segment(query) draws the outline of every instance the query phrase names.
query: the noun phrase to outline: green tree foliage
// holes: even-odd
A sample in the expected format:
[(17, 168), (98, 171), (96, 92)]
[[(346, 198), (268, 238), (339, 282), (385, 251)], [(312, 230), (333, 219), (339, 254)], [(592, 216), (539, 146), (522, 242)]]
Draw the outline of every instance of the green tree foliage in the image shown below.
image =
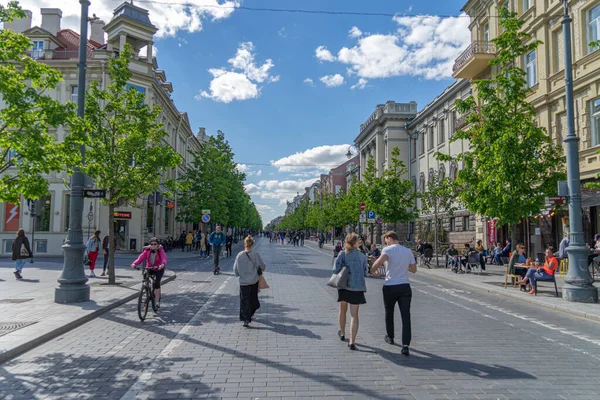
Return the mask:
[[(62, 79), (61, 74), (48, 66), (33, 59), (26, 54), (33, 47), (31, 42), (26, 36), (3, 28), (0, 33), (0, 200), (18, 203), (22, 194), (25, 198), (36, 199), (48, 193), (48, 181), (44, 175), (54, 171), (61, 171), (76, 164), (79, 159), (79, 152), (74, 149), (72, 141), (68, 135), (63, 142), (59, 142), (51, 130), (64, 124), (74, 116), (74, 105), (70, 103), (62, 105), (48, 94)], [(0, 21), (4, 23), (26, 17), (17, 2), (11, 2), (6, 6), (0, 5)]]
[[(517, 66), (526, 54), (536, 49), (541, 42), (532, 39), (530, 35), (521, 31), (522, 21), (513, 13), (509, 13), (506, 8), (501, 8), (502, 33), (493, 40), (497, 48), (496, 58), (489, 63), (495, 71), (492, 78), (473, 82), (480, 106), (473, 96), (456, 102), (457, 111), (467, 115), (469, 126), (466, 130), (460, 130), (453, 136), (452, 141), (467, 139), (470, 143), (469, 150), (453, 158), (464, 165), (457, 178), (459, 200), (470, 210), (482, 215), (498, 217), (502, 223), (518, 223), (521, 217), (539, 213), (547, 197), (557, 192), (557, 181), (564, 178), (564, 160), (561, 147), (554, 145), (544, 129), (537, 126), (535, 108), (525, 100), (531, 91), (527, 86), (525, 71)], [(452, 157), (437, 153), (438, 160), (451, 161)]]
[(262, 228), (262, 221), (259, 213), (246, 192), (243, 185), (246, 175), (237, 170), (233, 152), (223, 132), (218, 131), (216, 136), (209, 137), (208, 141), (202, 144), (201, 150), (196, 154), (184, 177), (185, 189), (181, 194), (179, 202), (181, 210), (177, 217), (184, 222), (200, 222), (202, 215), (202, 210), (211, 209), (211, 220), (224, 226), (246, 228), (258, 230)]
[(182, 161), (181, 156), (165, 141), (168, 135), (161, 124), (156, 122), (161, 110), (158, 106), (150, 107), (145, 103), (145, 95), (127, 85), (132, 76), (129, 66), (133, 53), (127, 44), (118, 57), (109, 60), (108, 68), (110, 83), (106, 90), (102, 90), (97, 81), (92, 81), (86, 95), (85, 115), (83, 119), (76, 119), (72, 125), (72, 130), (86, 147), (85, 163), (82, 169), (85, 174), (96, 179), (96, 187), (107, 190), (107, 197), (103, 201), (109, 208), (110, 263), (109, 274), (109, 283), (115, 283), (114, 266), (114, 211), (116, 206), (128, 201), (133, 201), (163, 187), (174, 190), (180, 186), (175, 180), (167, 177), (166, 172), (180, 165)]

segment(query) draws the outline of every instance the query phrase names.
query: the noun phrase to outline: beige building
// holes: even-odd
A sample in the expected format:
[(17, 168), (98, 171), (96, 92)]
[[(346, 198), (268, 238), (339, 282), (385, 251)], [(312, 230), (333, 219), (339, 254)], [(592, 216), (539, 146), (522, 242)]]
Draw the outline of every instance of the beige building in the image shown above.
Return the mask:
[[(106, 66), (109, 58), (120, 51), (126, 43), (130, 44), (137, 55), (142, 48), (147, 48), (147, 56), (135, 56), (130, 66), (134, 74), (129, 84), (145, 94), (149, 106), (158, 105), (162, 110), (159, 118), (168, 134), (164, 143), (180, 153), (185, 162), (178, 168), (167, 173), (174, 178), (184, 175), (187, 163), (191, 161), (191, 152), (199, 149), (205, 135), (202, 127), (196, 136), (193, 132), (187, 114), (178, 110), (172, 98), (173, 86), (167, 80), (165, 72), (159, 69), (156, 58), (152, 56), (153, 36), (158, 29), (150, 22), (147, 10), (128, 3), (124, 3), (115, 9), (113, 19), (107, 24), (94, 17), (90, 22), (90, 37), (87, 44), (87, 82), (98, 80), (103, 88), (110, 84)], [(64, 183), (69, 177), (65, 172), (48, 175), (50, 195), (40, 198), (34, 219), (23, 202), (23, 207), (4, 203), (0, 204), (0, 238), (2, 242), (1, 254), (9, 254), (16, 229), (23, 227), (30, 237), (35, 225), (35, 242), (33, 246), (35, 254), (62, 255), (61, 246), (67, 234), (69, 219), (70, 192)], [(62, 10), (42, 8), (42, 26), (31, 26), (31, 12), (27, 12), (26, 18), (5, 24), (4, 28), (20, 32), (31, 38), (33, 45), (30, 56), (62, 72), (63, 80), (50, 95), (60, 102), (77, 101), (79, 34), (69, 29), (61, 29)], [(178, 210), (177, 198), (165, 198), (155, 215), (146, 198), (139, 198), (135, 203), (125, 204), (117, 208), (115, 225), (119, 250), (139, 250), (150, 236), (164, 237), (178, 235), (181, 231), (193, 229), (191, 224), (182, 224), (176, 220)], [(93, 199), (85, 199), (83, 228), (85, 237), (88, 231), (101, 230), (103, 235), (108, 233), (108, 208)], [(65, 127), (59, 127), (55, 133), (59, 140), (65, 137)]]
[[(567, 132), (564, 73), (564, 40), (562, 23), (563, 15), (563, 2), (559, 0), (469, 0), (462, 9), (471, 17), (470, 28), (473, 42), (456, 60), (453, 70), (454, 77), (474, 80), (490, 76), (492, 72), (488, 62), (494, 58), (496, 50), (491, 40), (498, 36), (500, 29), (499, 7), (506, 6), (525, 22), (523, 29), (543, 44), (517, 62), (527, 73), (527, 85), (533, 90), (528, 99), (536, 108), (538, 124), (545, 128), (555, 142), (560, 145)], [(572, 20), (572, 48), (576, 133), (580, 139), (580, 159), (581, 178), (583, 182), (593, 180), (600, 171), (600, 77), (600, 48), (589, 47), (589, 43), (600, 39), (600, 0), (569, 1)], [(555, 229), (544, 229), (543, 224), (526, 227), (521, 237), (527, 236), (540, 247), (550, 244), (557, 245), (562, 237), (566, 222), (564, 216), (556, 215), (548, 223)], [(584, 226), (587, 236), (600, 231), (600, 195), (584, 191)]]
[[(471, 85), (468, 79), (460, 79), (448, 87), (430, 103), (424, 107), (408, 125), (410, 141), (410, 161), (409, 174), (415, 190), (422, 192), (426, 191), (429, 183), (436, 175), (440, 180), (446, 177), (455, 178), (460, 166), (455, 163), (441, 162), (436, 159), (435, 154), (440, 153), (455, 156), (469, 150), (468, 140), (461, 140), (450, 143), (454, 133), (465, 126), (465, 118), (456, 112), (454, 104), (457, 99), (465, 99), (471, 95)], [(459, 208), (450, 216), (442, 216), (439, 242), (451, 242), (462, 248), (462, 243), (473, 241), (476, 236), (476, 216), (467, 210)], [(426, 239), (433, 242), (434, 222), (433, 216), (422, 212), (411, 231), (415, 232), (415, 236), (420, 239)], [(417, 200), (417, 207), (421, 211), (421, 201)]]

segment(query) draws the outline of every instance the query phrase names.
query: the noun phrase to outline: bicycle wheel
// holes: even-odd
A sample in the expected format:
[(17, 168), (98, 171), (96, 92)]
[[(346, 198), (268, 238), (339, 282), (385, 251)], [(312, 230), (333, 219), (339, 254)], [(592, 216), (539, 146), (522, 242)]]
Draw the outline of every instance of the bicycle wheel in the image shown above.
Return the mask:
[(150, 298), (149, 288), (144, 284), (143, 283), (138, 300), (138, 315), (141, 321), (144, 321), (146, 317), (148, 310), (148, 305)]
[[(153, 286), (150, 290), (149, 288), (151, 302), (152, 304), (152, 308), (155, 313), (159, 310), (158, 309), (156, 306), (156, 300), (154, 291), (154, 287)], [(153, 282), (152, 283), (153, 285)]]

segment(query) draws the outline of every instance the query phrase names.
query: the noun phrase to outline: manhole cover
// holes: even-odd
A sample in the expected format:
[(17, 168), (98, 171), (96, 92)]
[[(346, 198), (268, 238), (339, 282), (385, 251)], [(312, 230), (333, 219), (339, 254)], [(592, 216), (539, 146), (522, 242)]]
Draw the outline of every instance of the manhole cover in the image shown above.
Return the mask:
[(23, 328), (36, 323), (36, 322), (23, 321), (21, 322), (0, 322), (0, 336), (2, 336)]
[(1, 301), (0, 299), (0, 304), (13, 304), (24, 303), (32, 300), (34, 299), (2, 299)]

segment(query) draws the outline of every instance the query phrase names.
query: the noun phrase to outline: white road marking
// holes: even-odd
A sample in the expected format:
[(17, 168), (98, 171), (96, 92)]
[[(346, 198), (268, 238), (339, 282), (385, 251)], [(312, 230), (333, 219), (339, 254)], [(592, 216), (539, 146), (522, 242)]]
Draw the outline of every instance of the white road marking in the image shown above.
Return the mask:
[(148, 369), (144, 372), (125, 394), (121, 398), (121, 400), (128, 400), (135, 399), (139, 391), (143, 390), (151, 379), (154, 372), (157, 371), (162, 362), (161, 361), (169, 357), (176, 348), (184, 342), (183, 337), (187, 335), (190, 330), (204, 315), (204, 311), (215, 303), (217, 296), (223, 293), (231, 277), (230, 275), (211, 296), (209, 299), (177, 334), (175, 337), (152, 362)]

